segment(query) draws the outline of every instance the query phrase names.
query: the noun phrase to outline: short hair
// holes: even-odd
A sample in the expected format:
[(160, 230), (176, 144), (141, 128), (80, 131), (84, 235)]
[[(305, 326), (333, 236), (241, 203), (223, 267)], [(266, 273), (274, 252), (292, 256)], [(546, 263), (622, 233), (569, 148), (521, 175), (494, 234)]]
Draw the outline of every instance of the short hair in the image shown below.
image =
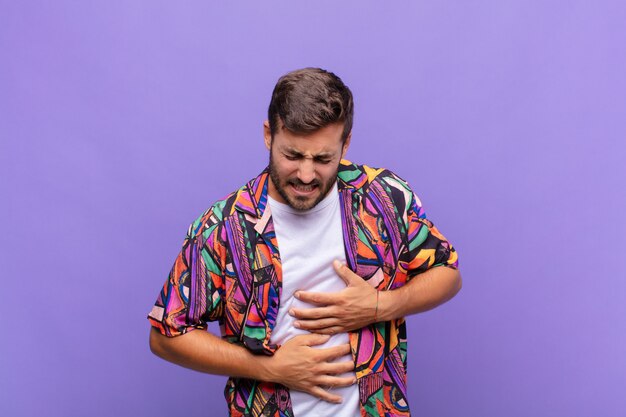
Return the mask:
[(268, 111), (268, 119), (272, 139), (276, 132), (281, 126), (295, 133), (310, 133), (337, 122), (344, 124), (341, 140), (344, 144), (351, 131), (353, 119), (353, 97), (349, 88), (344, 84), (340, 78), (331, 72), (318, 68), (304, 68), (287, 73), (279, 79), (273, 91)]

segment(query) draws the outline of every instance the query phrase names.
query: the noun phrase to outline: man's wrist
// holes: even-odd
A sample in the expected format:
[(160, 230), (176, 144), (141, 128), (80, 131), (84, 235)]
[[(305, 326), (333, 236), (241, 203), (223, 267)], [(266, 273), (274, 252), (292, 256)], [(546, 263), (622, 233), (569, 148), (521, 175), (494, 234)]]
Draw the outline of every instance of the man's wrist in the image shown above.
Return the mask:
[(387, 291), (378, 291), (378, 301), (376, 317), (376, 322), (381, 322), (388, 321), (392, 320), (396, 318), (397, 311), (400, 304), (394, 296), (397, 294), (393, 294), (396, 290), (389, 290)]
[(378, 290), (376, 290), (375, 295), (376, 296), (375, 301), (374, 321), (374, 323), (377, 323), (379, 320), (379, 307), (380, 291)]
[(255, 362), (250, 368), (251, 375), (251, 379), (253, 379), (268, 382), (278, 382), (277, 375), (274, 368), (275, 361), (273, 356), (255, 355)]

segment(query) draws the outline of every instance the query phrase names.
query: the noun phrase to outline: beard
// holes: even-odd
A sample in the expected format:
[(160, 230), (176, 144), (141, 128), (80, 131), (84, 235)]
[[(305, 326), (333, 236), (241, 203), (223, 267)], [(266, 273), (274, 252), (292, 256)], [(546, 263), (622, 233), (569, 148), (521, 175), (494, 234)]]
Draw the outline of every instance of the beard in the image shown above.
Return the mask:
[[(287, 205), (296, 210), (301, 211), (312, 209), (314, 207), (326, 197), (336, 182), (339, 165), (329, 180), (324, 183), (316, 179), (308, 183), (303, 182), (297, 178), (281, 179), (278, 173), (272, 157), (272, 151), (270, 151), (269, 174), (274, 187), (286, 203)], [(285, 189), (291, 186), (314, 186), (320, 190), (319, 195), (315, 198), (309, 198), (302, 196), (290, 196)]]

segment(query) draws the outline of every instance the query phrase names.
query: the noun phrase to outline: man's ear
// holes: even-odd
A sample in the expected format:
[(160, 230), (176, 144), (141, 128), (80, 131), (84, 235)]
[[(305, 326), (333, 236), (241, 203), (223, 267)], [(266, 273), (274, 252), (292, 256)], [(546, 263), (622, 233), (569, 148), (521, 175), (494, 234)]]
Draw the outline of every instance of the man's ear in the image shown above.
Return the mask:
[(344, 159), (347, 151), (349, 147), (351, 139), (351, 132), (350, 132), (347, 137), (343, 145), (342, 150), (342, 154), (341, 158)]
[(270, 128), (268, 119), (267, 121), (266, 119), (263, 124), (264, 138), (264, 142), (267, 149), (270, 150), (271, 146), (271, 142), (272, 140)]

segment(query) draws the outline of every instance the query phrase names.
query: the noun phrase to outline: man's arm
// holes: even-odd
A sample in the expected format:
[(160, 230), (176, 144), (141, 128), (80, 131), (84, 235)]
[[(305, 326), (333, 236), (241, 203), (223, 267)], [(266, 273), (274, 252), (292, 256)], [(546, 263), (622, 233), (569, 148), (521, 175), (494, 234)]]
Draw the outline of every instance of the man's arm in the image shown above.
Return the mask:
[(430, 310), (450, 300), (461, 290), (462, 282), (460, 272), (456, 269), (444, 266), (439, 266), (430, 269), (416, 276), (403, 286), (393, 290), (380, 292), (378, 321), (387, 321)]
[(293, 324), (299, 328), (322, 334), (334, 334), (354, 330), (379, 321), (387, 321), (430, 310), (444, 303), (456, 295), (461, 288), (462, 282), (459, 270), (443, 266), (434, 267), (414, 277), (405, 285), (393, 290), (379, 292), (346, 266), (335, 261), (334, 266), (338, 274), (346, 283), (346, 289), (335, 293), (318, 293), (299, 291), (295, 294), (297, 299), (319, 306), (311, 309), (291, 309), (290, 314), (299, 320)]
[(336, 387), (352, 385), (357, 381), (352, 377), (341, 377), (335, 376), (355, 369), (352, 362), (332, 362), (333, 360), (349, 353), (350, 349), (348, 344), (323, 349), (313, 347), (324, 343), (328, 340), (328, 336), (313, 334), (297, 336), (291, 339), (279, 348), (273, 356), (254, 355), (244, 347), (232, 344), (208, 332), (201, 330), (195, 330), (176, 337), (166, 337), (153, 327), (150, 334), (150, 348), (154, 354), (166, 360), (187, 368), (206, 373), (248, 378), (283, 384), (289, 388), (309, 393), (327, 402), (340, 403), (341, 397), (328, 392), (321, 387)]

